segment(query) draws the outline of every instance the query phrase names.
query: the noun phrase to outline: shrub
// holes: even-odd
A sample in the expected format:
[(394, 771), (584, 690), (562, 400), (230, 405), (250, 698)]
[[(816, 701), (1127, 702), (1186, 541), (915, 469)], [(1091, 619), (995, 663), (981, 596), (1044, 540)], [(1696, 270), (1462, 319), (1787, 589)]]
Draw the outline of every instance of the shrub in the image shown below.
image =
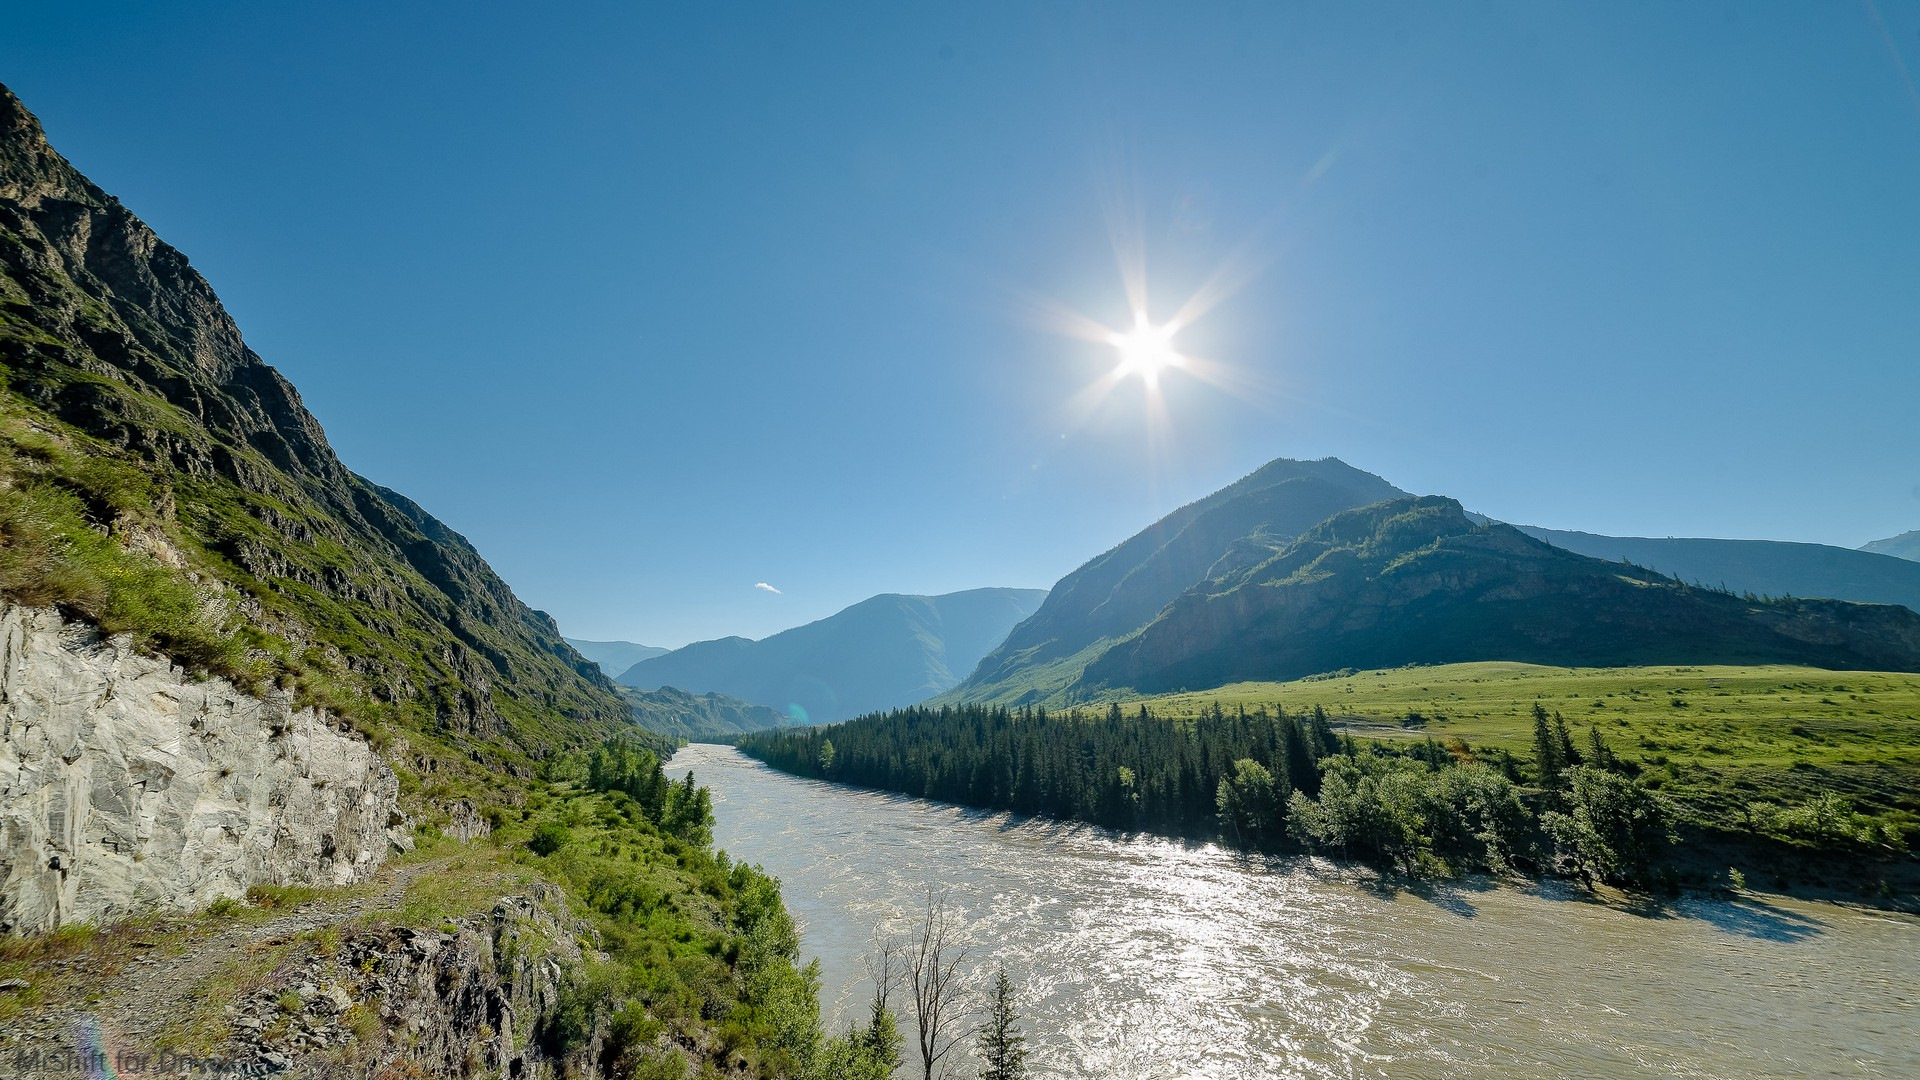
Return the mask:
[(571, 838), (570, 830), (559, 824), (547, 821), (536, 828), (528, 842), (528, 847), (536, 854), (543, 856), (550, 856), (564, 846)]

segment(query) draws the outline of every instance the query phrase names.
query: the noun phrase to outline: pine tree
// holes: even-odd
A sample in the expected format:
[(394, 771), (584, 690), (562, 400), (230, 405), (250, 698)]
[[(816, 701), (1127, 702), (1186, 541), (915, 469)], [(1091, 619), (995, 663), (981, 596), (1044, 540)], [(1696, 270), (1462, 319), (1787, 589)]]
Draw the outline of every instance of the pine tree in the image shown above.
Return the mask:
[(1595, 767), (1612, 771), (1615, 767), (1615, 759), (1597, 727), (1589, 727), (1589, 737), (1588, 763)]
[(1553, 715), (1555, 734), (1558, 745), (1560, 762), (1564, 768), (1584, 763), (1571, 738), (1569, 728), (1563, 716), (1556, 710)]
[(868, 1027), (852, 1034), (863, 1067), (873, 1076), (891, 1077), (902, 1063), (904, 1037), (899, 1030), (896, 1018), (888, 1006), (884, 997), (876, 996), (872, 1004)]
[(988, 1020), (981, 1030), (979, 1048), (986, 1065), (980, 1080), (1027, 1080), (1030, 1074), (1027, 1069), (1025, 1039), (1016, 1029), (1017, 1015), (1014, 1006), (1014, 990), (1003, 965), (998, 970), (990, 998)]
[(1560, 745), (1549, 723), (1549, 715), (1537, 701), (1533, 706), (1535, 755), (1540, 787), (1551, 790), (1561, 787), (1561, 776), (1565, 761), (1560, 752)]

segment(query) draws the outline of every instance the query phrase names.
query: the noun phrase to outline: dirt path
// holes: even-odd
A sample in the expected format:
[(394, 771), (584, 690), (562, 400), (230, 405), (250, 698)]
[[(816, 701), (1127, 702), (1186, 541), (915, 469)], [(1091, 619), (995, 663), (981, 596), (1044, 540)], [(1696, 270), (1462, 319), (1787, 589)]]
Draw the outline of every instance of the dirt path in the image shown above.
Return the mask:
[[(161, 1045), (193, 1017), (227, 1004), (207, 1000), (252, 957), (270, 965), (282, 947), (300, 934), (347, 923), (365, 914), (397, 910), (414, 880), (443, 866), (444, 860), (383, 867), (370, 882), (373, 891), (343, 899), (317, 901), (263, 921), (242, 921), (228, 925), (190, 920), (107, 930), (90, 947), (49, 962), (43, 975), (52, 984), (45, 1004), (18, 1017), (0, 1037), (0, 1076), (19, 1080), (87, 1077), (210, 1076), (216, 1073), (163, 1071), (153, 1066), (154, 1057), (166, 1055)], [(271, 1074), (274, 1063), (259, 1062), (258, 1074)]]

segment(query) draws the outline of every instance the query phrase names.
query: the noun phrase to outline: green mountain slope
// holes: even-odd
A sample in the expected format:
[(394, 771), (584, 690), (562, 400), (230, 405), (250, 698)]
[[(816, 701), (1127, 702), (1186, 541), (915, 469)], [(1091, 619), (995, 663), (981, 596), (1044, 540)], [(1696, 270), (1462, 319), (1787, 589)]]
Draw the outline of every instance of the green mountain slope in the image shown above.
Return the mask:
[(350, 472), (337, 458), (291, 384), (250, 350), (213, 291), (183, 256), (60, 157), (16, 97), (0, 88), (0, 523), (0, 592), (19, 603), (54, 604), (198, 669), (221, 673), (248, 687), (290, 686), (301, 701), (330, 707), (376, 735), (405, 734), (413, 751), (465, 769), (477, 760), (518, 764), (557, 745), (580, 745), (626, 725), (629, 709), (603, 674), (562, 640), (551, 618), (522, 604), (464, 539), (409, 500)]
[(641, 661), (620, 676), (619, 683), (638, 688), (685, 687), (696, 693), (716, 692), (775, 708), (795, 719), (826, 723), (870, 711), (915, 703), (951, 687), (1018, 622), (1032, 613), (1047, 594), (1039, 590), (988, 588), (929, 597), (895, 594), (878, 595), (818, 621), (755, 641), (735, 637), (695, 643), (661, 657)]
[(635, 722), (647, 730), (676, 739), (695, 741), (726, 741), (737, 735), (785, 725), (789, 718), (769, 707), (714, 693), (695, 695), (670, 686), (650, 690), (620, 687), (622, 695), (631, 705)]
[(1399, 500), (1341, 514), (1317, 526), (1272, 558), (1187, 591), (1138, 634), (1091, 662), (1072, 691), (1083, 696), (1118, 690), (1158, 692), (1264, 680), (1281, 681), (1337, 669), (1498, 660), (1565, 666), (1621, 666), (1645, 664), (1802, 664), (1822, 668), (1920, 671), (1920, 616), (1903, 607), (1824, 600), (1760, 601), (1683, 585), (1650, 571), (1567, 552), (1498, 523), (1474, 524), (1453, 499), (1429, 497)]
[(1019, 703), (1042, 700), (1076, 681), (1086, 663), (1154, 618), (1170, 602), (1204, 580), (1261, 561), (1298, 535), (1338, 512), (1407, 495), (1381, 478), (1331, 458), (1316, 461), (1276, 460), (1232, 485), (1176, 511), (1060, 580), (1033, 616), (1017, 626), (945, 700)]
[(642, 660), (665, 654), (672, 650), (624, 641), (600, 641), (566, 638), (566, 642), (582, 656), (596, 664), (609, 677), (617, 676), (628, 668)]
[(1892, 537), (1868, 543), (1861, 550), (1868, 552), (1896, 557), (1905, 560), (1920, 561), (1920, 530), (1914, 530)]
[(1897, 552), (1878, 552), (1871, 544), (1863, 551), (1810, 543), (1752, 540), (1616, 537), (1515, 525), (1522, 532), (1567, 550), (1607, 561), (1628, 561), (1688, 583), (1759, 595), (1841, 599), (1869, 603), (1895, 603), (1920, 612), (1920, 564), (1893, 557)]

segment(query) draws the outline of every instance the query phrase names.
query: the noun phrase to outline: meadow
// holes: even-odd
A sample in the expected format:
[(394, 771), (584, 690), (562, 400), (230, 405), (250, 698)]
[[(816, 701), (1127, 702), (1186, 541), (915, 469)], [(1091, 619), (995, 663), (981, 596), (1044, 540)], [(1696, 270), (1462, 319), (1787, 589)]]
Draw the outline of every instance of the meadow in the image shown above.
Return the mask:
[(1147, 704), (1157, 716), (1196, 716), (1218, 704), (1226, 712), (1279, 705), (1292, 713), (1322, 708), (1337, 729), (1358, 738), (1458, 740), (1476, 754), (1507, 752), (1523, 760), (1533, 756), (1533, 706), (1562, 715), (1582, 748), (1596, 729), (1615, 755), (1638, 769), (1641, 782), (1674, 798), (1688, 815), (1706, 824), (1739, 825), (1750, 802), (1799, 803), (1831, 790), (1849, 799), (1863, 812), (1900, 818), (1920, 817), (1920, 674), (1826, 670), (1792, 666), (1571, 668), (1487, 662), (1340, 672), (1284, 683), (1241, 683), (1207, 691), (1128, 699), (1123, 708)]

